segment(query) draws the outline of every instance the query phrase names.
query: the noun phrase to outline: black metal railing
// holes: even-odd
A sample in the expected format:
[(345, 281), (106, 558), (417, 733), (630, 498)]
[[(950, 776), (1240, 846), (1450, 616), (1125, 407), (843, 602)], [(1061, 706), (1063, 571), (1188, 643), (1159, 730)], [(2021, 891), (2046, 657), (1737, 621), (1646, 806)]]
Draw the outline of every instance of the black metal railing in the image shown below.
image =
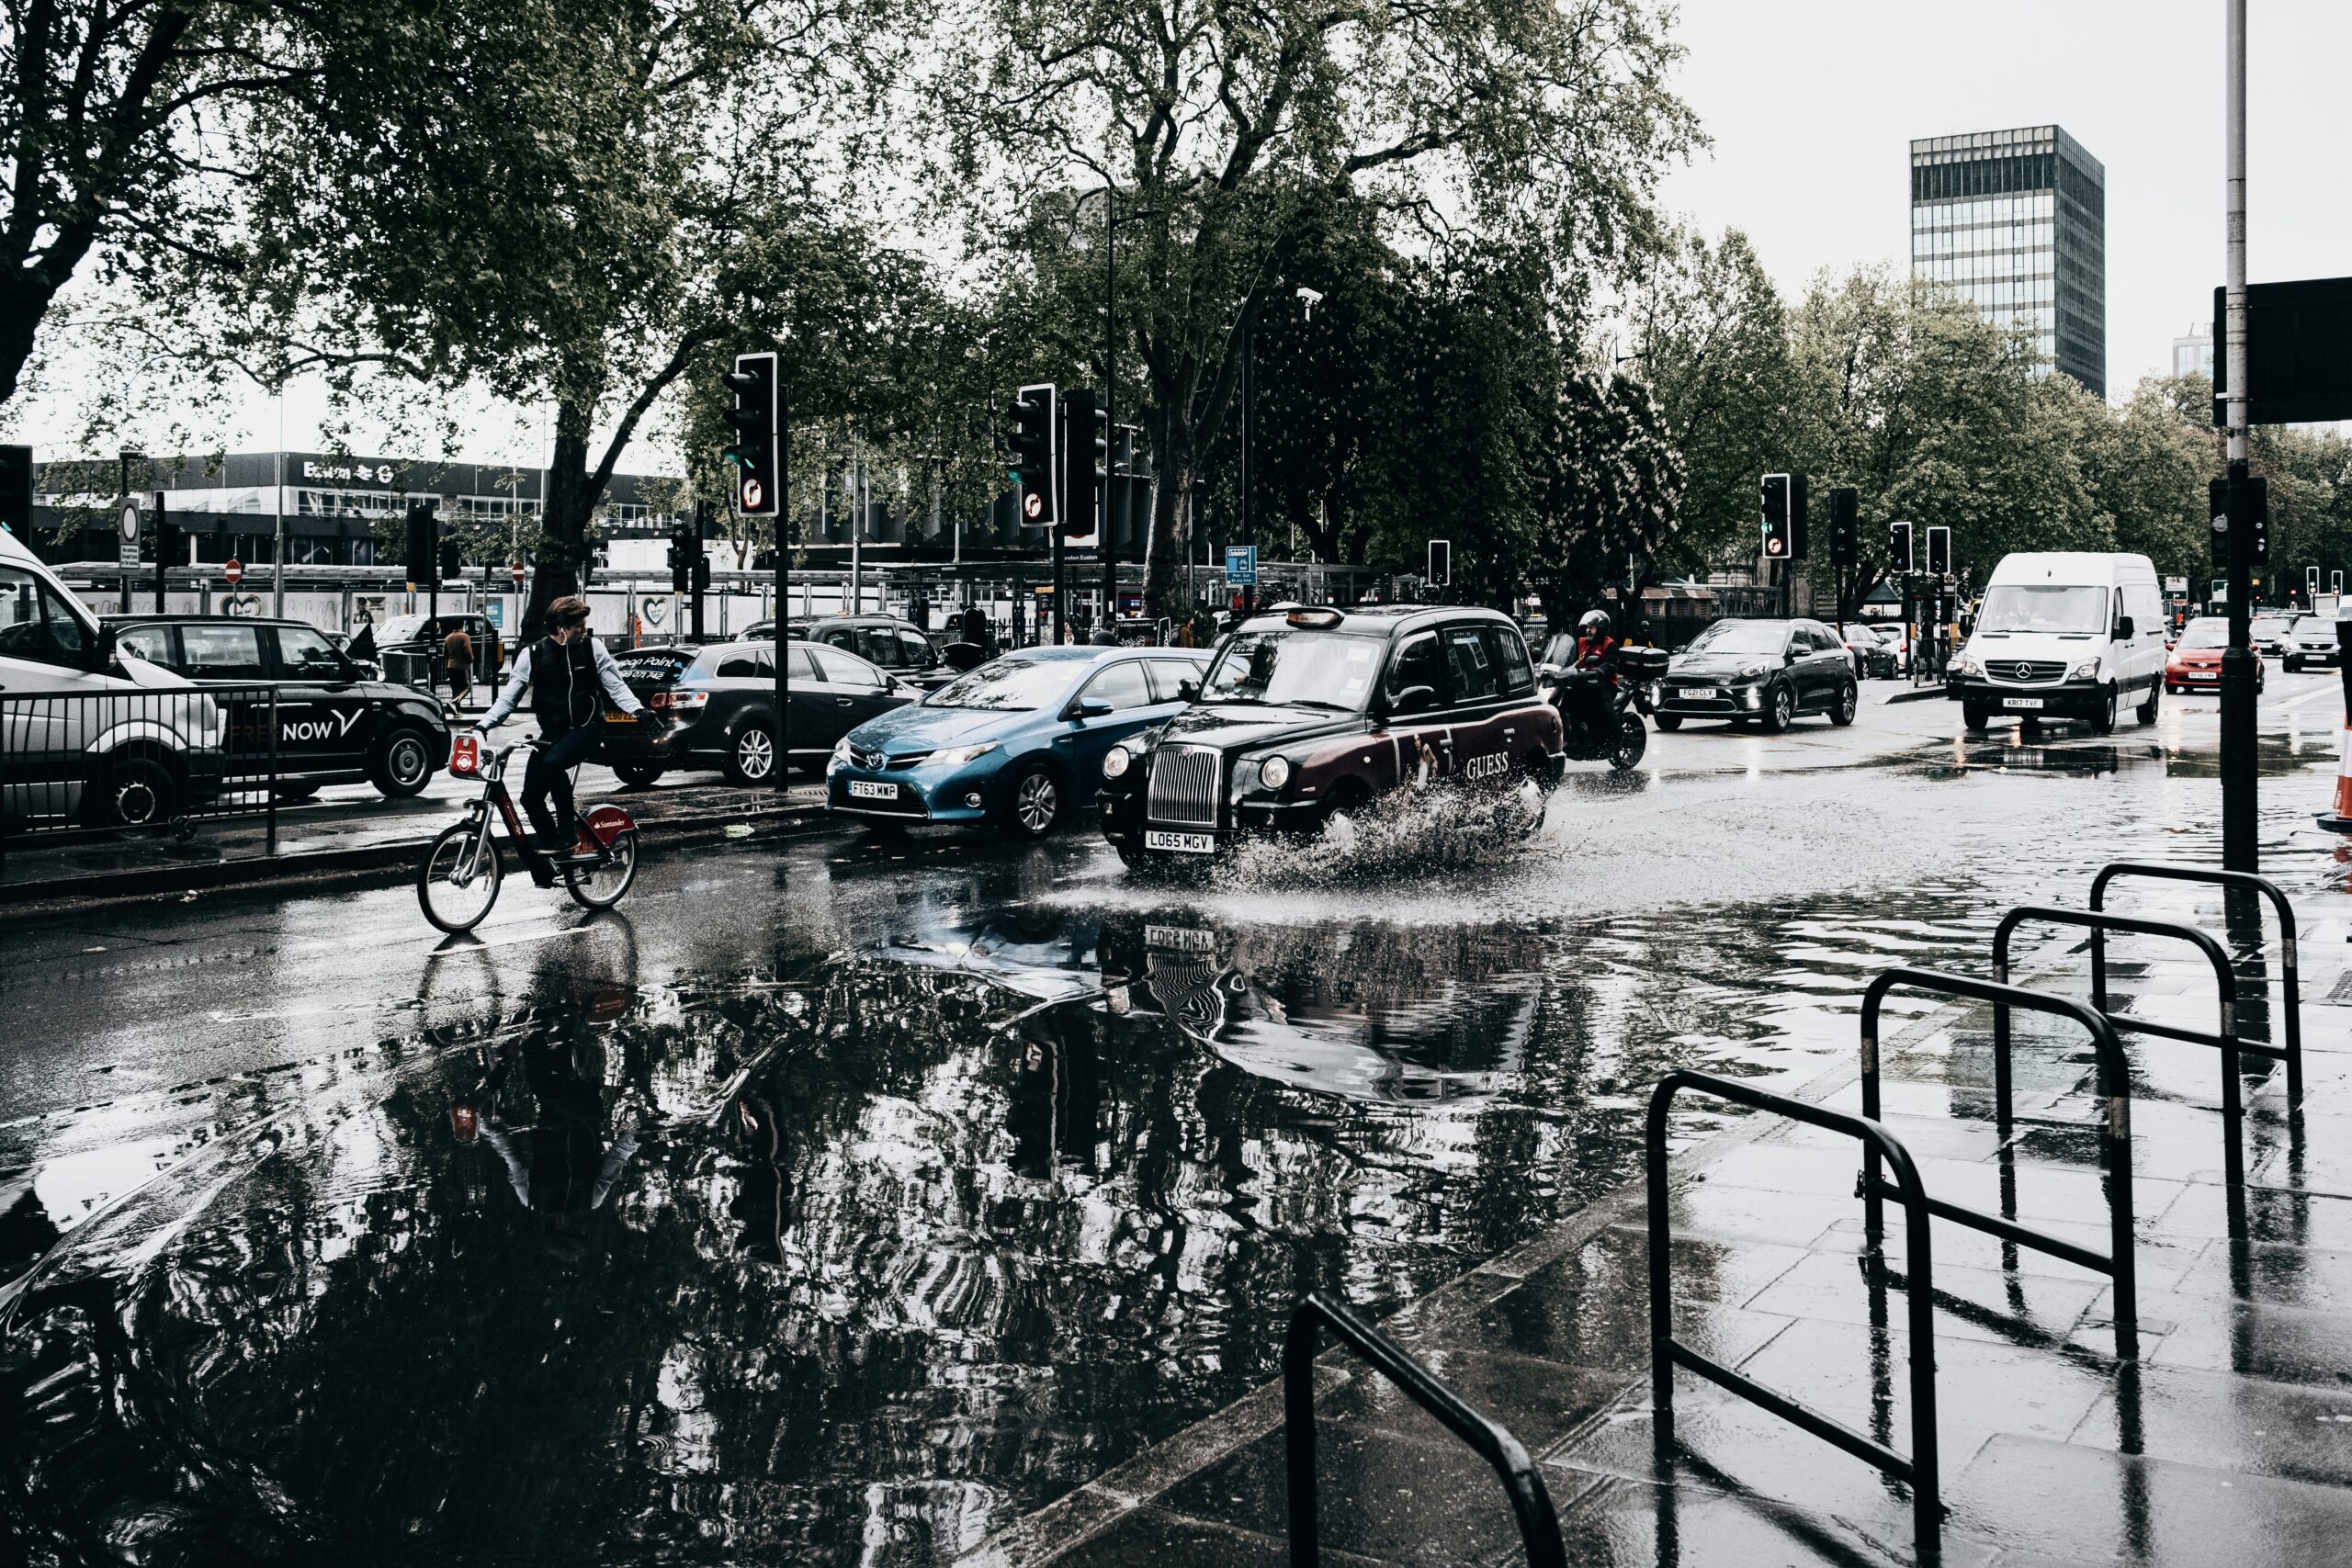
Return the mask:
[[(1865, 1229), (1873, 1239), (1881, 1233), (1883, 1200), (1919, 1205), (1914, 1218), (1930, 1214), (2065, 1260), (2111, 1278), (2116, 1354), (2126, 1360), (2137, 1355), (2136, 1264), (2133, 1244), (2129, 1068), (2115, 1031), (2104, 1014), (2079, 1001), (1946, 972), (1899, 967), (1877, 976), (1865, 990), (1861, 1006), (1862, 1114), (1875, 1124), (1881, 1111), (1879, 1021), (1886, 993), (1898, 987), (1990, 1003), (1995, 1009), (1996, 1116), (2002, 1151), (2009, 1150), (2014, 1118), (2007, 1010), (2014, 1008), (2074, 1020), (2092, 1037), (2105, 1108), (2098, 1131), (2111, 1243), (2107, 1255), (2017, 1223), (2013, 1168), (2003, 1166), (2003, 1214), (1991, 1214), (1888, 1187), (1879, 1174), (1877, 1151), (1866, 1144), (1860, 1189), (1866, 1203)], [(1924, 1297), (1928, 1287), (1923, 1280), (1914, 1297)]]
[(143, 831), (185, 831), (200, 819), (235, 816), (265, 815), (274, 831), (280, 755), (277, 694), (274, 686), (139, 688), (122, 685), (98, 691), (0, 693), (0, 843), (33, 832), (47, 838)]
[[(2009, 945), (2018, 925), (2028, 922), (2074, 926), (2091, 930), (2096, 943), (2109, 932), (2159, 936), (2197, 946), (2214, 971), (2219, 995), (2219, 1029), (2211, 1033), (2114, 1011), (2108, 1004), (2104, 964), (2094, 961), (2091, 1006), (2116, 1029), (2217, 1048), (2222, 1059), (2222, 1107), (2225, 1127), (2224, 1185), (2234, 1190), (2244, 1185), (2244, 1105), (2237, 1055), (2241, 1052), (2283, 1060), (2285, 1049), (2238, 1038), (2234, 974), (2228, 956), (2211, 934), (2184, 924), (2052, 907), (2022, 906), (2010, 909), (1996, 926), (1994, 942), (1995, 979), (2005, 984), (2010, 979)], [(1998, 1061), (2006, 1066), (2007, 1008), (1996, 1009)]]
[[(2284, 1051), (2265, 1049), (2257, 1053), (2285, 1060), (2290, 1103), (2300, 1104), (2303, 1091), (2297, 930), (2293, 909), (2283, 893), (2272, 881), (2254, 874), (2156, 863), (2117, 862), (2104, 866), (2093, 878), (2088, 901), (2091, 911), (2102, 911), (2104, 896), (2109, 884), (2120, 878), (2171, 880), (2220, 886), (2226, 890), (2256, 893), (2271, 903), (2280, 930), (2279, 951), (2284, 1017)], [(2092, 951), (2094, 997), (2105, 995), (2106, 955), (2103, 933), (2094, 931)], [(2253, 1049), (2253, 1044), (2241, 1040), (2240, 1050)]]
[(1426, 1367), (1340, 1301), (1319, 1291), (1305, 1296), (1291, 1316), (1283, 1350), (1283, 1386), (1290, 1551), (1292, 1568), (1315, 1568), (1320, 1562), (1314, 1369), (1320, 1331), (1324, 1327), (1473, 1449), (1497, 1472), (1510, 1500), (1531, 1568), (1566, 1568), (1565, 1548), (1552, 1499), (1533, 1460), (1508, 1430), (1461, 1399)]
[[(1713, 1075), (1679, 1069), (1663, 1078), (1652, 1094), (1646, 1120), (1646, 1189), (1652, 1385), (1656, 1441), (1662, 1455), (1673, 1447), (1673, 1368), (1679, 1364), (1911, 1486), (1917, 1545), (1924, 1560), (1935, 1555), (1941, 1525), (1933, 1325), (1933, 1284), (1929, 1229), (1931, 1205), (1909, 1152), (1871, 1113), (1858, 1117)], [(1666, 1125), (1672, 1100), (1686, 1089), (1769, 1111), (1862, 1141), (1873, 1177), (1882, 1157), (1891, 1168), (1905, 1212), (1908, 1353), (1913, 1447), (1908, 1456), (1831, 1417), (1825, 1416), (1713, 1359), (1673, 1336)], [(1868, 1227), (1867, 1243), (1876, 1252), (1882, 1229), (1874, 1223)]]

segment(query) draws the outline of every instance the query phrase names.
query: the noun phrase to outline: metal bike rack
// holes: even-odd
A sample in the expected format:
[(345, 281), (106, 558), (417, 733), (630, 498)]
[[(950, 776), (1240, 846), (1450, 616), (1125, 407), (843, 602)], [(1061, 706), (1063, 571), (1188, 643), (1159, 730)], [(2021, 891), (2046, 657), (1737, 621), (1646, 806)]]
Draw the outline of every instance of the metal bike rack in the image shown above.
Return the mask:
[(1283, 1396), (1291, 1562), (1294, 1568), (1316, 1568), (1319, 1562), (1319, 1517), (1317, 1509), (1314, 1369), (1319, 1329), (1325, 1327), (1476, 1451), (1498, 1473), (1509, 1496), (1531, 1568), (1567, 1568), (1565, 1549), (1553, 1502), (1540, 1472), (1522, 1445), (1505, 1428), (1468, 1404), (1419, 1361), (1335, 1297), (1316, 1291), (1302, 1300), (1290, 1319), (1283, 1348)]
[[(2009, 1139), (2012, 1116), (2007, 1009), (2017, 1008), (2075, 1020), (2092, 1036), (2107, 1111), (2100, 1129), (2101, 1163), (2107, 1177), (2111, 1250), (2104, 1255), (2001, 1216), (1974, 1211), (1885, 1184), (1879, 1173), (1877, 1148), (1866, 1144), (1860, 1190), (1866, 1201), (1865, 1226), (1873, 1246), (1883, 1227), (1882, 1201), (1905, 1203), (1914, 1221), (1932, 1214), (2109, 1276), (2113, 1282), (2113, 1325), (2118, 1358), (2136, 1358), (2136, 1267), (2133, 1245), (2129, 1072), (2116, 1032), (2105, 1015), (2083, 1003), (2003, 984), (1932, 970), (1900, 967), (1883, 972), (1866, 987), (1861, 1007), (1862, 1115), (1875, 1124), (1880, 1114), (1879, 1021), (1884, 997), (1895, 986), (1994, 1004), (1997, 1127), (2005, 1148)], [(1915, 1269), (1915, 1309), (1932, 1287)]]
[[(2233, 970), (2225, 953), (2210, 934), (2185, 924), (2039, 906), (2020, 906), (2007, 911), (1996, 927), (1994, 942), (1995, 979), (2005, 984), (2009, 980), (2009, 942), (2017, 926), (2027, 921), (2083, 927), (2092, 931), (2096, 944), (2108, 931), (2166, 937), (2196, 945), (2213, 967), (2219, 989), (2219, 1031), (2209, 1033), (2110, 1011), (2107, 1001), (2103, 966), (2095, 957), (2091, 1006), (2115, 1028), (2217, 1048), (2222, 1054), (2222, 1103), (2225, 1127), (2224, 1181), (2230, 1189), (2244, 1186), (2243, 1096), (2236, 1055), (2239, 1051), (2281, 1060), (2288, 1053), (2279, 1047), (2237, 1038)], [(2008, 1012), (2002, 1007), (1996, 1011), (1997, 1070), (2007, 1075)]]
[[(2290, 1103), (2300, 1105), (2303, 1091), (2297, 930), (2293, 909), (2283, 893), (2272, 881), (2254, 874), (2154, 863), (2117, 862), (2102, 867), (2093, 878), (2087, 904), (2092, 911), (2101, 911), (2106, 890), (2110, 882), (2124, 877), (2182, 881), (2253, 891), (2269, 900), (2279, 925), (2280, 965), (2285, 1018), (2285, 1050), (2241, 1042), (2239, 1048), (2286, 1061)], [(2094, 998), (2104, 998), (2106, 953), (2103, 933), (2094, 931), (2092, 952)], [(2234, 1000), (2234, 969), (2230, 995)]]
[[(1931, 1206), (1911, 1157), (1902, 1144), (1870, 1114), (1858, 1117), (1710, 1074), (1683, 1070), (1668, 1074), (1653, 1092), (1646, 1119), (1646, 1188), (1652, 1389), (1656, 1439), (1661, 1450), (1673, 1445), (1673, 1366), (1680, 1364), (1912, 1487), (1915, 1532), (1923, 1559), (1935, 1551), (1940, 1529), (1929, 1217)], [(1863, 1143), (1873, 1177), (1880, 1158), (1886, 1158), (1906, 1210), (1908, 1353), (1912, 1410), (1912, 1451), (1909, 1458), (1835, 1419), (1817, 1414), (1673, 1338), (1666, 1134), (1667, 1114), (1676, 1094), (1686, 1090), (1710, 1095), (1857, 1138)], [(1873, 1251), (1879, 1232), (1870, 1232)]]

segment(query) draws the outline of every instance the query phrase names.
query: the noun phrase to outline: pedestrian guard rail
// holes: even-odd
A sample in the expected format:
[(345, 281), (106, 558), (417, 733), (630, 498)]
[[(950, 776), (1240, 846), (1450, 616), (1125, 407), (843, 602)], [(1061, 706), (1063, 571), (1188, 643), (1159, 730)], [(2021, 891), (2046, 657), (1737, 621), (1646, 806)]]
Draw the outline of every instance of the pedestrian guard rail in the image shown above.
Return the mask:
[[(2007, 1014), (2016, 1008), (2072, 1020), (2092, 1039), (2106, 1111), (2099, 1126), (2100, 1156), (2109, 1209), (2109, 1251), (2104, 1254), (2018, 1223), (2012, 1214), (1992, 1214), (1921, 1195), (1916, 1200), (1926, 1213), (2106, 1275), (2113, 1280), (2113, 1331), (2119, 1358), (2136, 1355), (2136, 1268), (2133, 1243), (2129, 1066), (2114, 1028), (2104, 1015), (2078, 1001), (1981, 978), (1901, 966), (1882, 973), (1866, 987), (1860, 1010), (1862, 1116), (1875, 1122), (1881, 1114), (1880, 1021), (1886, 995), (1896, 987), (1986, 1002), (1995, 1006), (1996, 1116), (2003, 1149), (2007, 1148), (2014, 1115)], [(1866, 1146), (1859, 1188), (1866, 1204), (1865, 1231), (1874, 1239), (1882, 1229), (1881, 1201), (1914, 1202), (1909, 1194), (1883, 1181), (1875, 1151)], [(2014, 1189), (2006, 1190), (2004, 1207), (2014, 1210)], [(1913, 1293), (1929, 1289), (1922, 1279)]]
[(1290, 1317), (1283, 1350), (1283, 1389), (1290, 1559), (1293, 1568), (1316, 1568), (1320, 1560), (1314, 1369), (1321, 1330), (1325, 1328), (1473, 1449), (1497, 1472), (1510, 1503), (1531, 1568), (1567, 1568), (1565, 1549), (1554, 1505), (1540, 1472), (1522, 1445), (1508, 1430), (1464, 1401), (1424, 1365), (1335, 1297), (1317, 1291), (1304, 1297)]
[[(2116, 862), (2102, 867), (2093, 877), (2087, 903), (2090, 911), (2103, 912), (2107, 888), (2122, 879), (2165, 880), (2212, 886), (2230, 891), (2255, 894), (2272, 907), (2279, 930), (2278, 945), (2283, 1010), (2284, 1052), (2290, 1104), (2301, 1104), (2303, 1088), (2297, 926), (2291, 905), (2278, 885), (2258, 874), (2162, 863)], [(2105, 932), (2094, 929), (2092, 947), (2093, 989), (2095, 999), (2106, 994), (2106, 959)], [(2281, 1057), (2267, 1046), (2257, 1054)], [(2255, 1049), (2253, 1043), (2241, 1041), (2240, 1050)]]
[[(1915, 1163), (1902, 1143), (1870, 1112), (1857, 1116), (1713, 1075), (1680, 1069), (1664, 1077), (1651, 1095), (1645, 1131), (1654, 1440), (1662, 1454), (1673, 1447), (1673, 1369), (1683, 1366), (1911, 1486), (1915, 1532), (1923, 1559), (1930, 1556), (1939, 1537), (1941, 1516), (1934, 1342), (1930, 1212), (1940, 1212), (1928, 1200)], [(1906, 1292), (1912, 1444), (1908, 1456), (1736, 1371), (1676, 1338), (1672, 1331), (1671, 1235), (1668, 1212), (1667, 1122), (1674, 1099), (1685, 1092), (1703, 1094), (1859, 1139), (1873, 1176), (1882, 1159), (1894, 1175), (1892, 1189), (1905, 1208), (1906, 1259), (1911, 1287)], [(1870, 1249), (1878, 1251), (1880, 1228), (1875, 1217), (1865, 1221)], [(1867, 1213), (1881, 1213), (1873, 1198)]]
[[(1707, 1074), (1679, 1070), (1660, 1080), (1649, 1103), (1646, 1154), (1652, 1393), (1661, 1454), (1673, 1448), (1673, 1368), (1684, 1366), (1912, 1486), (1915, 1532), (1923, 1561), (1935, 1554), (1939, 1526), (1929, 1221), (1939, 1217), (2109, 1277), (2119, 1377), (2134, 1377), (2138, 1341), (2131, 1126), (2132, 1081), (2120, 1034), (2132, 1032), (2213, 1047), (2222, 1055), (2226, 1187), (2233, 1235), (2244, 1233), (2244, 1106), (2239, 1055), (2249, 1055), (2286, 1064), (2290, 1119), (2299, 1121), (2303, 1085), (2296, 924), (2290, 905), (2277, 885), (2256, 874), (2158, 863), (2116, 862), (2100, 868), (2092, 880), (2088, 909), (2024, 905), (2008, 910), (1996, 926), (1993, 980), (1907, 966), (1884, 971), (1866, 987), (1860, 1011), (1862, 1114), (1855, 1117)], [(1672, 1282), (1665, 1129), (1672, 1100), (1682, 1092), (1702, 1093), (1853, 1136), (1863, 1145), (1857, 1193), (1865, 1202), (1867, 1254), (1874, 1281), (1894, 1279), (1881, 1258), (1887, 1201), (1905, 1212), (1913, 1436), (1909, 1458), (1715, 1362), (1672, 1334)], [(1882, 1123), (1881, 1021), (1886, 997), (1896, 988), (1990, 1003), (1994, 1015), (1993, 1049), (2003, 1213), (1982, 1213), (1928, 1195), (1909, 1153)], [(2073, 1021), (2091, 1038), (2104, 1111), (2098, 1130), (2110, 1241), (2105, 1254), (2016, 1222), (2011, 1014), (2018, 1009)], [(2188, 924), (2109, 913), (2102, 906), (2109, 886), (2123, 879), (2167, 880), (2210, 886), (2268, 902), (2278, 923), (2284, 1043), (2243, 1036), (2238, 968), (2214, 936)], [(2160, 936), (2193, 945), (2214, 970), (2220, 1027), (2210, 1032), (2111, 1010), (2106, 947), (2109, 934)], [(2069, 925), (2090, 932), (2093, 977), (2088, 1003), (2009, 984), (2012, 938), (2024, 924)]]
[(144, 830), (187, 832), (201, 818), (266, 815), (274, 830), (280, 767), (280, 718), (277, 689), (267, 685), (151, 688), (121, 685), (96, 691), (0, 693), (0, 853), (10, 840), (36, 832), (51, 840)]
[[(2219, 1028), (2210, 1033), (2115, 1011), (2108, 1004), (2103, 966), (2094, 962), (2092, 1008), (2114, 1029), (2214, 1047), (2221, 1053), (2222, 1105), (2225, 1133), (2223, 1167), (2225, 1183), (2233, 1190), (2244, 1184), (2244, 1104), (2238, 1057), (2240, 1052), (2283, 1060), (2290, 1055), (2284, 1048), (2239, 1039), (2234, 971), (2226, 953), (2210, 934), (2184, 924), (2045, 906), (2019, 906), (2007, 912), (1996, 926), (1994, 941), (1995, 978), (2004, 984), (2009, 979), (2011, 939), (2018, 926), (2028, 923), (2066, 925), (2089, 929), (2098, 943), (2109, 932), (2168, 937), (2197, 947), (2214, 971), (2219, 997)], [(2003, 1081), (2002, 1098), (2007, 1099), (2008, 1008), (2005, 1004), (1995, 1009), (1996, 1067)]]

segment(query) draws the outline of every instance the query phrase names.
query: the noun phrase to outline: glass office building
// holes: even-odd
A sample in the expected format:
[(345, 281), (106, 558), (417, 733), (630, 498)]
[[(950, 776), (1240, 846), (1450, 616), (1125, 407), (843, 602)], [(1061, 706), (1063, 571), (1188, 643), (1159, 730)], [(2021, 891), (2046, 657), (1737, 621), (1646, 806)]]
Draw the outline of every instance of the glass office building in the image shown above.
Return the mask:
[(2105, 397), (2104, 167), (2058, 126), (2047, 125), (1916, 140), (1910, 143), (1913, 276), (1951, 285), (1970, 299), (1989, 321), (2005, 327), (2021, 319), (2035, 335), (2044, 365), (2072, 377), (2096, 394)]

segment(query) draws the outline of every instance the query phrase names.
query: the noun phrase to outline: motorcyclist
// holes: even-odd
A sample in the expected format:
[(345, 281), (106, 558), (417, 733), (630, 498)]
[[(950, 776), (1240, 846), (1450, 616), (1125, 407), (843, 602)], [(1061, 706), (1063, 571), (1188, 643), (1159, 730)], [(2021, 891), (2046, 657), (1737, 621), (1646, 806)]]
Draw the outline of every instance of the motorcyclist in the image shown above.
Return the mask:
[[(605, 698), (622, 712), (656, 726), (657, 744), (669, 728), (658, 716), (650, 715), (628, 689), (608, 651), (586, 631), (590, 612), (583, 599), (572, 594), (554, 600), (546, 612), (547, 636), (517, 653), (505, 685), (477, 728), (486, 733), (513, 715), (527, 693), (545, 745), (530, 755), (522, 791), (522, 804), (535, 829), (538, 852), (551, 857), (594, 852), (594, 845), (582, 844), (571, 777), (573, 769), (594, 753)], [(535, 880), (550, 874), (534, 866)]]
[(1579, 620), (1576, 668), (1589, 670), (1611, 670), (1620, 642), (1612, 636), (1612, 624), (1608, 613), (1596, 609), (1586, 613)]

